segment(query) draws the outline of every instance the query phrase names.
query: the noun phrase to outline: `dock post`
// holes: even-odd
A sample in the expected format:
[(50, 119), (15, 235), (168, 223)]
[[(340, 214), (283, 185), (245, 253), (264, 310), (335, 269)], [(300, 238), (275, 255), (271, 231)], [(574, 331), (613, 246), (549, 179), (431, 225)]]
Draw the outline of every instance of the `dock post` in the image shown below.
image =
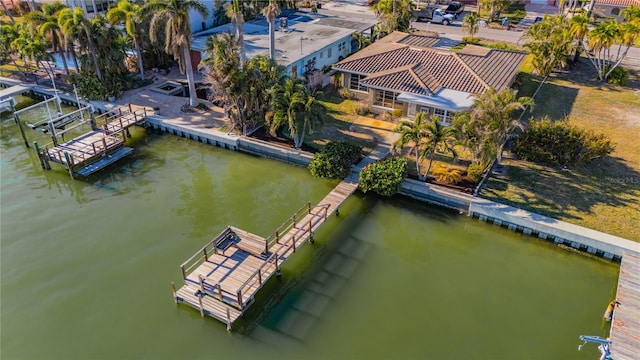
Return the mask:
[(230, 312), (229, 308), (226, 309), (227, 317), (227, 331), (231, 331), (232, 329), (232, 325), (231, 321)]
[(200, 290), (204, 295), (205, 291), (204, 284), (204, 280), (202, 276), (203, 275), (199, 275), (199, 280)]
[(278, 255), (276, 251), (275, 256), (275, 260), (276, 276), (279, 280), (281, 277), (281, 271), (278, 265)]
[(222, 292), (221, 285), (218, 281), (217, 285), (218, 295), (220, 301), (223, 301), (223, 297)]
[(267, 240), (265, 238), (265, 254), (268, 253), (269, 249)]
[(276, 239), (276, 243), (279, 244), (279, 240), (280, 240), (279, 236), (279, 232), (277, 229), (275, 233)]
[(208, 256), (206, 248), (207, 247), (203, 248), (204, 258), (205, 258), (205, 262), (208, 261)]
[(67, 165), (71, 178), (74, 179), (73, 165), (70, 154), (68, 152), (64, 152), (64, 154)]
[(242, 297), (242, 292), (243, 291), (239, 290), (237, 292), (237, 300), (240, 307), (241, 308), (243, 308)]
[(178, 304), (178, 301), (176, 291), (175, 283), (173, 282), (171, 282), (171, 284), (174, 300), (175, 303)]
[(42, 169), (45, 169), (45, 163), (43, 158), (43, 154), (41, 154), (37, 141), (34, 141), (34, 147), (36, 151), (39, 158)]
[(94, 115), (92, 111), (89, 111), (90, 121), (91, 129), (95, 131), (96, 130), (98, 129), (96, 124), (96, 120)]
[(296, 250), (296, 241), (295, 234), (292, 234), (293, 247), (293, 251), (295, 254)]
[(262, 278), (261, 271), (262, 270), (258, 269), (258, 276), (259, 284), (262, 285)]
[(328, 204), (325, 208), (324, 220), (326, 223), (328, 216), (328, 212), (329, 206)]
[(309, 202), (307, 203), (308, 209), (308, 214), (311, 214), (311, 208), (312, 210), (311, 206), (311, 202)]
[(24, 141), (25, 146), (28, 148), (29, 148), (28, 139), (27, 141), (26, 135), (22, 126), (22, 124), (19, 118), (18, 114), (15, 114), (14, 112), (14, 119), (17, 124), (18, 124), (21, 135)]
[(106, 138), (104, 137), (103, 136), (102, 140), (104, 148), (103, 156), (106, 156), (107, 151), (107, 147)]
[(202, 297), (199, 295), (197, 295), (200, 308), (200, 311), (201, 317), (204, 317), (204, 310), (202, 301)]
[(183, 278), (183, 280), (186, 280), (186, 275), (185, 270), (183, 266), (181, 266), (181, 270)]
[(310, 243), (312, 243), (313, 245), (314, 242), (312, 228), (312, 222), (313, 221), (309, 220), (309, 239)]
[(295, 227), (296, 223), (296, 214), (293, 214), (292, 219), (293, 227)]

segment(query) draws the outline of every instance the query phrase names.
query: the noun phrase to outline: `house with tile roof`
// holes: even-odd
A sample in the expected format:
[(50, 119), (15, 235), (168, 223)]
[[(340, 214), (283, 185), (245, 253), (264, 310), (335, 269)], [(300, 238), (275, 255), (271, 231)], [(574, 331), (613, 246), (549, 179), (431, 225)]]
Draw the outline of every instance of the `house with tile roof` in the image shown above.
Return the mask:
[(482, 93), (492, 87), (497, 90), (508, 88), (513, 83), (518, 69), (527, 55), (521, 52), (493, 49), (470, 45), (457, 52), (441, 49), (437, 46), (442, 40), (429, 34), (417, 32), (409, 34), (400, 32), (395, 32), (333, 65), (333, 69), (342, 73), (342, 85), (352, 91), (357, 98), (368, 103), (373, 112), (381, 113), (401, 109), (403, 114), (411, 118), (421, 111), (440, 117), (443, 123), (450, 124), (454, 112), (470, 108), (473, 104), (473, 94)]
[(594, 7), (594, 12), (605, 16), (609, 16), (615, 18), (619, 22), (623, 21), (620, 15), (621, 11), (628, 7), (632, 5), (640, 6), (640, 0), (596, 0)]

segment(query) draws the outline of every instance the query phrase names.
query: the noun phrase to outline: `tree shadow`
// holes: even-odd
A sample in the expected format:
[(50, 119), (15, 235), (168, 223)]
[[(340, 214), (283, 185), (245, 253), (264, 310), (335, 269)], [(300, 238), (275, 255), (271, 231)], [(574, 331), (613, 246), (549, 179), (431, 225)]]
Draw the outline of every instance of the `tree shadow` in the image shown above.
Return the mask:
[(610, 207), (624, 207), (640, 213), (640, 172), (629, 166), (624, 159), (616, 157), (608, 157), (590, 165), (563, 170), (555, 167), (543, 166), (522, 161), (508, 161), (502, 165), (506, 170), (503, 175), (492, 176), (481, 192), (481, 196), (540, 214), (563, 220), (582, 219), (581, 213), (587, 215), (595, 214), (594, 208), (604, 205)]

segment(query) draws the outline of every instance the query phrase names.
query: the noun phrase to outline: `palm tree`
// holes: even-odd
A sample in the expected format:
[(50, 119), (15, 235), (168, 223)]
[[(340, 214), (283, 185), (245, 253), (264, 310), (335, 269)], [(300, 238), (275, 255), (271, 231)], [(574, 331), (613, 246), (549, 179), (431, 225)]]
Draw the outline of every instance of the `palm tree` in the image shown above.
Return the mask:
[(429, 161), (427, 168), (422, 178), (426, 179), (432, 166), (433, 156), (436, 152), (449, 152), (455, 159), (458, 155), (454, 148), (452, 143), (457, 138), (456, 129), (452, 127), (444, 126), (442, 124), (439, 117), (432, 115), (431, 120), (432, 122), (425, 125), (426, 139), (425, 146), (420, 157), (427, 157)]
[(270, 125), (270, 131), (274, 136), (278, 128), (286, 123), (290, 134), (294, 142), (295, 147), (299, 148), (302, 146), (306, 133), (313, 131), (313, 128), (323, 122), (325, 109), (309, 92), (300, 79), (287, 79), (284, 83), (276, 85), (272, 90), (273, 94), (272, 103), (273, 119)]
[(467, 32), (473, 40), (474, 35), (479, 32), (479, 24), (481, 20), (479, 14), (475, 12), (473, 12), (466, 15), (463, 20), (462, 27), (463, 31)]
[(521, 125), (518, 121), (512, 118), (512, 114), (517, 110), (524, 110), (526, 106), (533, 107), (533, 99), (526, 97), (516, 98), (516, 92), (509, 89), (504, 89), (498, 93), (494, 88), (489, 88), (484, 94), (474, 94), (474, 103), (473, 107), (469, 112), (469, 123), (475, 134), (478, 146), (476, 153), (480, 158), (482, 164), (485, 165), (490, 161), (494, 159), (501, 160), (502, 150), (506, 141), (512, 134), (513, 130)]
[(269, 0), (269, 5), (262, 9), (262, 13), (265, 17), (269, 23), (269, 50), (270, 58), (275, 60), (275, 18), (280, 14), (280, 10), (278, 4), (273, 0)]
[(120, 0), (116, 7), (109, 10), (107, 14), (107, 18), (110, 24), (119, 24), (124, 22), (127, 34), (132, 38), (137, 55), (138, 65), (141, 79), (145, 78), (142, 56), (142, 53), (140, 49), (140, 30), (139, 26), (140, 20), (139, 15), (140, 5), (132, 4), (127, 0)]
[(356, 32), (355, 31), (352, 35), (353, 40), (357, 41), (358, 45), (358, 50), (360, 50), (364, 48), (369, 45), (370, 45), (371, 41), (369, 36), (362, 33)]
[(412, 144), (415, 157), (416, 170), (420, 180), (424, 180), (420, 167), (422, 150), (427, 138), (427, 128), (428, 124), (426, 120), (426, 112), (419, 112), (414, 119), (414, 121), (408, 121), (406, 120), (400, 121), (394, 131), (400, 133), (400, 136), (397, 141), (393, 143), (392, 150), (395, 152), (402, 149), (406, 144)]
[(63, 33), (70, 39), (83, 40), (83, 39), (87, 41), (90, 53), (92, 58), (95, 71), (98, 79), (102, 80), (102, 75), (97, 56), (97, 50), (91, 29), (91, 23), (82, 10), (83, 9), (77, 8), (73, 10), (66, 8), (59, 11), (58, 23)]
[(173, 55), (175, 60), (178, 60), (180, 72), (183, 74), (186, 72), (190, 94), (189, 105), (194, 107), (198, 104), (195, 86), (195, 82), (193, 70), (191, 63), (190, 46), (192, 35), (190, 26), (189, 11), (194, 10), (201, 14), (205, 19), (208, 15), (208, 9), (200, 0), (154, 0), (144, 5), (140, 10), (141, 17), (152, 15), (149, 32), (152, 42), (158, 42), (157, 33), (156, 29), (160, 26), (165, 26), (165, 51)]
[(538, 22), (530, 27), (525, 34), (526, 42), (524, 46), (530, 50), (533, 55), (533, 65), (536, 71), (542, 76), (547, 76), (556, 68), (565, 66), (567, 61), (567, 57), (571, 50), (573, 38), (569, 30), (569, 23), (564, 15), (560, 16), (550, 16), (546, 15), (542, 21)]
[(58, 52), (64, 67), (65, 73), (69, 75), (69, 71), (63, 47), (61, 43), (61, 30), (58, 21), (58, 15), (61, 10), (67, 8), (67, 6), (59, 2), (53, 3), (44, 3), (41, 10), (31, 12), (26, 15), (26, 19), (37, 27), (40, 34), (44, 36), (49, 35), (51, 36), (53, 50)]
[(241, 67), (243, 66), (246, 59), (244, 45), (243, 28), (244, 20), (244, 16), (240, 4), (239, 0), (233, 0), (232, 3), (225, 4), (227, 15), (231, 20), (231, 22), (234, 27), (236, 31), (236, 36), (240, 49)]
[(569, 29), (569, 33), (573, 36), (575, 53), (574, 54), (574, 61), (577, 61), (580, 53), (581, 49), (583, 49), (582, 43), (585, 37), (588, 32), (589, 18), (582, 14), (577, 14), (572, 17), (570, 21)]

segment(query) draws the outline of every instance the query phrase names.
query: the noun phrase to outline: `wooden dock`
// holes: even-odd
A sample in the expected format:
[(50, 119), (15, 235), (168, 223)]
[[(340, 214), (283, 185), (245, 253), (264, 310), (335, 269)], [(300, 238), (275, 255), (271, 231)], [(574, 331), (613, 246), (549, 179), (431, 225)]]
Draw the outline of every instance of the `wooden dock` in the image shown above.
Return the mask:
[[(130, 154), (133, 150), (124, 146), (130, 127), (136, 125), (142, 125), (146, 120), (146, 109), (133, 110), (130, 105), (104, 114), (94, 119), (92, 113), (90, 118), (64, 130), (58, 132), (53, 126), (49, 126), (53, 142), (44, 146), (42, 150), (35, 144), (43, 168), (50, 169), (49, 163), (53, 162), (65, 166), (72, 177), (76, 175), (87, 176)], [(73, 139), (62, 143), (58, 143), (58, 137), (90, 122), (92, 130)]]
[(615, 308), (613, 316), (610, 334), (611, 346), (610, 345), (611, 357), (616, 360), (631, 360), (640, 358), (640, 254), (627, 252), (624, 255), (621, 262), (616, 299), (621, 304)]
[(181, 266), (184, 284), (178, 291), (173, 285), (174, 299), (177, 303), (184, 303), (200, 311), (202, 316), (207, 315), (227, 324), (227, 329), (231, 330), (232, 324), (243, 314), (253, 301), (255, 295), (273, 275), (280, 276), (280, 266), (308, 241), (313, 242), (313, 234), (339, 207), (358, 188), (357, 173), (352, 173), (314, 207), (309, 202), (295, 213), (268, 237), (264, 238), (230, 226), (208, 243)]

